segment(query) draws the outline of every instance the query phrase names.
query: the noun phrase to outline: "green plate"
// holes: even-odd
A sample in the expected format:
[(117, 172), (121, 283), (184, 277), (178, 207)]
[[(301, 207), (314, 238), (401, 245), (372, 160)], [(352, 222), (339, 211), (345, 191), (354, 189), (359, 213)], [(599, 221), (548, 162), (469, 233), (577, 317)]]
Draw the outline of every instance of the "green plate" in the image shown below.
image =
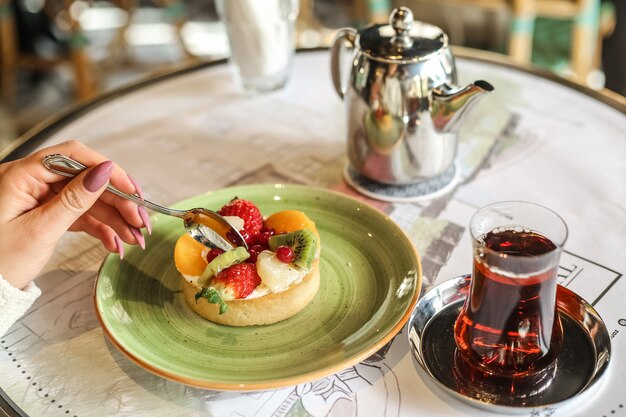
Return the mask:
[(320, 262), (321, 283), (318, 294), (304, 310), (287, 320), (269, 326), (231, 327), (212, 323), (197, 316), (186, 304), (182, 296), (179, 274), (174, 266), (173, 253), (176, 240), (184, 231), (181, 220), (161, 215), (153, 216), (153, 234), (148, 238), (145, 252), (136, 247), (127, 247), (125, 259), (120, 262), (118, 255), (109, 255), (101, 267), (94, 294), (97, 314), (105, 333), (119, 349), (140, 366), (156, 374), (188, 385), (217, 390), (259, 390), (293, 385), (330, 375), (361, 361), (377, 351), (403, 327), (418, 299), (421, 280), (419, 257), (408, 237), (392, 220), (376, 209), (339, 193), (321, 189), (295, 185), (268, 184), (233, 187), (197, 196), (177, 204), (177, 208), (205, 207), (216, 210), (235, 196), (254, 201), (265, 216), (283, 209), (303, 210), (317, 224), (322, 246)]

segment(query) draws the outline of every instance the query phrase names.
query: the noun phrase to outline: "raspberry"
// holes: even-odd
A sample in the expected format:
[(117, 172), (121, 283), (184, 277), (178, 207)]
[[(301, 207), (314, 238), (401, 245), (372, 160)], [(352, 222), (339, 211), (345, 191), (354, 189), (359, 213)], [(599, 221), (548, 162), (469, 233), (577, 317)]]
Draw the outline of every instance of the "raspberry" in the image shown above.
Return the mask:
[(235, 198), (222, 207), (217, 213), (223, 216), (236, 216), (241, 218), (244, 222), (243, 236), (248, 244), (252, 243), (260, 232), (263, 225), (263, 218), (257, 206), (252, 201)]
[(258, 254), (267, 248), (262, 245), (258, 244), (254, 244), (248, 248), (248, 253), (249, 251), (250, 257), (245, 261), (248, 262), (255, 263), (257, 259)]
[(269, 238), (275, 234), (275, 230), (272, 228), (267, 227), (263, 226), (260, 230), (259, 234), (256, 239), (256, 243), (262, 245), (267, 246)]
[(253, 236), (248, 233), (245, 229), (243, 229), (239, 231), (239, 232), (241, 236), (248, 245), (251, 245), (255, 239), (254, 238)]
[(211, 284), (220, 294), (224, 300), (228, 300), (229, 298), (238, 299), (247, 297), (262, 281), (258, 274), (256, 269), (256, 265), (251, 263), (239, 263), (231, 266), (222, 270), (212, 279)]

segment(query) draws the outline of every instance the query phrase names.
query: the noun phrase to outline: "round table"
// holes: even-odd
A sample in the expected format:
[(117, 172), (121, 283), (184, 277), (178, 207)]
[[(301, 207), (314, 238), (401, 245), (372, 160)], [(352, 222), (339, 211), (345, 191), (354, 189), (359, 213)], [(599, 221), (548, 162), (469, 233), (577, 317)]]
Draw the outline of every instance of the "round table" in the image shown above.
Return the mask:
[[(147, 198), (166, 205), (214, 189), (249, 183), (297, 183), (336, 189), (366, 201), (386, 213), (407, 232), (422, 257), (424, 289), (471, 270), (471, 251), (467, 228), (470, 216), (481, 206), (500, 200), (529, 200), (552, 208), (565, 219), (570, 232), (561, 261), (560, 283), (577, 292), (600, 312), (611, 335), (614, 354), (598, 395), (573, 407), (529, 410), (531, 416), (565, 415), (600, 416), (625, 412), (626, 358), (626, 313), (623, 308), (626, 235), (626, 106), (623, 100), (598, 93), (538, 71), (517, 67), (478, 52), (456, 49), (461, 84), (484, 78), (497, 89), (482, 101), (461, 132), (456, 164), (461, 175), (450, 193), (420, 202), (388, 203), (361, 197), (342, 180), (346, 149), (344, 107), (331, 86), (328, 50), (297, 53), (291, 79), (286, 89), (267, 95), (250, 97), (238, 93), (224, 61), (190, 67), (113, 92), (55, 117), (27, 134), (9, 156), (14, 159), (34, 149), (70, 139), (78, 139), (119, 163), (143, 186)], [(87, 416), (193, 415), (238, 416), (410, 416), (414, 415), (471, 416), (493, 415), (447, 397), (429, 387), (415, 369), (405, 329), (378, 354), (361, 363), (317, 381), (269, 391), (240, 393), (206, 391), (156, 377), (128, 360), (106, 340), (96, 318), (92, 300), (93, 282), (105, 253), (97, 241), (82, 234), (67, 234), (37, 282), (44, 292), (29, 312), (0, 339), (0, 384), (3, 408), (8, 415)]]

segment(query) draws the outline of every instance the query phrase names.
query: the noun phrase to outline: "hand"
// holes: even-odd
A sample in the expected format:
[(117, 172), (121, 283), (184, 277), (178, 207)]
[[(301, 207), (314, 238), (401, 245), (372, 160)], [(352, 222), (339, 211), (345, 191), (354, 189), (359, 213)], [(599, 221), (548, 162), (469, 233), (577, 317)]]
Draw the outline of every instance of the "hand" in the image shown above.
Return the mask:
[[(67, 230), (85, 232), (101, 240), (107, 250), (118, 253), (123, 257), (123, 241), (129, 244), (138, 244), (144, 249), (145, 241), (140, 229), (145, 226), (150, 233), (151, 229), (147, 212), (136, 204), (104, 191), (109, 182), (122, 191), (141, 196), (141, 190), (127, 173), (101, 155), (76, 141), (71, 141), (44, 149), (22, 159), (0, 165), (0, 272), (7, 281), (18, 288), (23, 288), (37, 276), (50, 258), (58, 241)], [(42, 164), (43, 157), (55, 153), (63, 154), (79, 161), (90, 168), (71, 180), (48, 171)]]

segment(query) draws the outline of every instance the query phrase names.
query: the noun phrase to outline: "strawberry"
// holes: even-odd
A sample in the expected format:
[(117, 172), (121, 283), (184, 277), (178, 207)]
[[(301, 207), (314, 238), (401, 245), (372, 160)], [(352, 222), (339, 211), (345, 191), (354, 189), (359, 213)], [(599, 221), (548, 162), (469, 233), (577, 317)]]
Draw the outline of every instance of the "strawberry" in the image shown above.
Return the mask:
[(252, 201), (235, 198), (222, 207), (217, 213), (223, 216), (236, 216), (240, 218), (244, 221), (244, 226), (242, 235), (248, 244), (252, 243), (259, 234), (263, 225), (263, 218), (257, 206)]
[(231, 266), (220, 271), (211, 281), (211, 286), (203, 289), (195, 295), (196, 301), (200, 298), (206, 298), (208, 302), (220, 305), (220, 315), (227, 311), (227, 307), (224, 301), (229, 301), (246, 297), (261, 283), (261, 279), (258, 274), (256, 269), (256, 265), (251, 263), (240, 263)]
[(256, 269), (256, 265), (251, 263), (241, 263), (233, 265), (219, 272), (212, 280), (211, 285), (219, 291), (225, 300), (245, 298), (261, 283), (261, 279), (258, 274)]

